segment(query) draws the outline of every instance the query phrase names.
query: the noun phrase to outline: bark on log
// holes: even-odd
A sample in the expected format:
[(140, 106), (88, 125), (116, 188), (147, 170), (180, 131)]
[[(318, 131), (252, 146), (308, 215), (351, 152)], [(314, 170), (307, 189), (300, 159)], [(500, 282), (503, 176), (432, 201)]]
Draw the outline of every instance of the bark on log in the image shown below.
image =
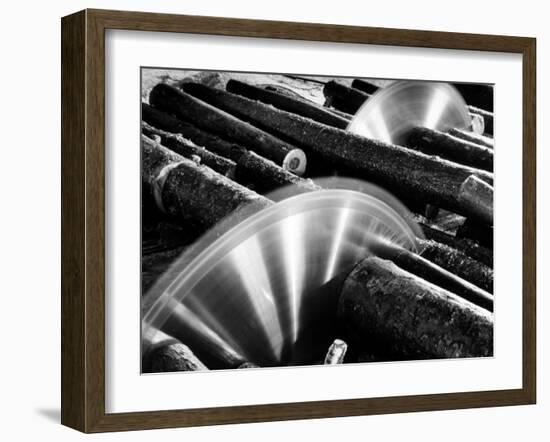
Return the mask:
[[(300, 175), (305, 171), (306, 159), (304, 152), (265, 132), (251, 125), (180, 90), (165, 84), (159, 84), (152, 89), (149, 98), (151, 104), (160, 109), (173, 114), (180, 118), (188, 120), (199, 127), (218, 134), (235, 142), (239, 143), (263, 156), (272, 160), (286, 169)], [(188, 88), (186, 83), (183, 87)]]
[(473, 174), (492, 183), (491, 173), (427, 155), (410, 149), (373, 140), (343, 130), (328, 126), (222, 90), (196, 84), (193, 91), (201, 99), (257, 126), (262, 129), (291, 140), (309, 153), (317, 154), (326, 162), (341, 169), (346, 173), (380, 184), (396, 194), (405, 194), (412, 195), (422, 203), (429, 203), (462, 214), (464, 210), (458, 200), (458, 193), (461, 185), (467, 177)]
[(201, 230), (209, 228), (237, 209), (245, 206), (259, 210), (273, 204), (271, 201), (215, 172), (206, 166), (199, 165), (175, 153), (142, 135), (142, 179), (144, 186), (152, 192), (160, 208), (166, 213), (175, 218), (191, 224)]
[(386, 243), (371, 244), (371, 249), (376, 256), (380, 258), (390, 260), (402, 269), (451, 292), (489, 311), (493, 311), (493, 296), (484, 290), (426, 259), (421, 256), (403, 248)]
[(479, 115), (483, 118), (484, 122), (484, 133), (488, 135), (493, 136), (494, 135), (493, 126), (493, 113), (473, 106), (467, 106), (470, 113), (475, 115)]
[(424, 240), (418, 239), (417, 242), (419, 246), (419, 255), (463, 279), (488, 292), (493, 294), (493, 269), (471, 258), (464, 253), (440, 243), (430, 240)]
[(356, 113), (357, 111), (370, 96), (370, 95), (356, 89), (348, 87), (336, 81), (332, 80), (324, 85), (323, 92), (326, 98), (325, 106), (330, 106), (352, 115)]
[[(318, 104), (304, 97), (287, 87), (275, 84), (269, 84), (261, 86), (266, 90), (276, 92), (295, 99), (304, 101), (318, 106)], [(349, 123), (351, 121), (352, 115), (338, 110), (333, 108), (322, 107), (326, 111), (344, 119)]]
[(339, 302), (338, 313), (340, 319), (348, 331), (351, 342), (367, 347), (374, 342), (385, 351), (403, 359), (449, 358), (462, 357), (484, 357), (493, 355), (493, 319), (491, 313), (445, 290), (427, 282), (401, 269), (391, 262), (372, 257), (360, 262), (345, 281)]
[(407, 146), (424, 153), (431, 155), (435, 155), (466, 165), (491, 172), (493, 171), (493, 153), (492, 149), (475, 144), (436, 130), (420, 127), (416, 127), (411, 130), (406, 144)]
[(370, 95), (374, 94), (376, 92), (380, 89), (380, 87), (371, 82), (361, 79), (354, 79), (351, 84), (352, 88), (357, 89), (361, 91)]
[(494, 150), (494, 139), (469, 131), (465, 131), (460, 129), (454, 128), (448, 130), (449, 134), (455, 137), (460, 138), (465, 140)]
[(240, 157), (236, 164), (236, 167), (234, 179), (239, 183), (253, 188), (257, 192), (263, 194), (277, 189), (283, 186), (293, 185), (302, 192), (306, 192), (319, 190), (321, 189), (310, 180), (299, 177), (285, 170), (274, 163), (250, 151), (248, 151)]
[(420, 222), (420, 225), (427, 239), (446, 245), (467, 255), (471, 258), (491, 268), (493, 267), (493, 253), (491, 249), (484, 247), (469, 239), (465, 238), (458, 238), (442, 231), (434, 228)]
[(453, 83), (454, 86), (462, 96), (467, 104), (492, 112), (493, 112), (493, 94), (494, 90), (492, 85), (465, 83)]
[(459, 200), (468, 211), (472, 217), (488, 225), (493, 225), (493, 187), (488, 184), (484, 181), (472, 175), (465, 180), (460, 189), (459, 194)]
[(145, 336), (143, 342), (144, 353), (142, 359), (142, 372), (147, 373), (190, 371), (209, 370), (193, 353), (189, 348), (177, 340), (159, 331), (155, 333), (154, 343)]
[(186, 158), (191, 159), (195, 156), (200, 158), (200, 163), (223, 175), (232, 178), (235, 173), (236, 163), (231, 160), (211, 152), (204, 147), (200, 147), (191, 141), (184, 138), (180, 135), (170, 133), (156, 128), (144, 122), (142, 125), (142, 133), (152, 139), (158, 136), (158, 141), (164, 146)]
[(200, 146), (207, 147), (211, 152), (232, 160), (236, 161), (247, 149), (237, 144), (229, 142), (211, 133), (162, 111), (146, 103), (142, 103), (142, 117), (143, 121), (156, 128), (175, 134), (179, 134)]
[(309, 103), (305, 100), (299, 100), (282, 94), (232, 79), (226, 84), (226, 90), (253, 100), (258, 100), (264, 103), (273, 105), (277, 108), (332, 126), (344, 129), (348, 126), (349, 122), (348, 120), (338, 116), (322, 107), (313, 103)]

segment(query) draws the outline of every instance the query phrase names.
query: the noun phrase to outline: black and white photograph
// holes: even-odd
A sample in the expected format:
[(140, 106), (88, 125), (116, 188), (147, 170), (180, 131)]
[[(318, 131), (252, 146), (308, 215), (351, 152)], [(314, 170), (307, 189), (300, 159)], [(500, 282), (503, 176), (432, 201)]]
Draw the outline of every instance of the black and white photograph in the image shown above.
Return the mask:
[(181, 67), (141, 67), (141, 373), (274, 368), (297, 366), (380, 363), (457, 358), (485, 358), (493, 356), (493, 160), (495, 145), (493, 130), (493, 84), (372, 78), (362, 71), (355, 77), (333, 77), (315, 73), (270, 73), (215, 71)]

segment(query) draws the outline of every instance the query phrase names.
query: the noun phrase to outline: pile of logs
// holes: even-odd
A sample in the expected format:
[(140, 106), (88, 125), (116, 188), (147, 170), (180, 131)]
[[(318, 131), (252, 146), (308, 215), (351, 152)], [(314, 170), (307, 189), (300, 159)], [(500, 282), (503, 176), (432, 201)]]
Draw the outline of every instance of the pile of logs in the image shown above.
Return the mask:
[[(142, 103), (142, 168), (143, 198), (142, 289), (144, 294), (182, 250), (219, 221), (243, 207), (260, 210), (273, 204), (264, 194), (291, 183), (304, 192), (320, 190), (312, 178), (329, 174), (352, 176), (381, 185), (401, 199), (412, 210), (426, 237), (418, 239), (418, 254), (384, 244), (377, 255), (359, 262), (340, 287), (337, 315), (341, 333), (328, 350), (323, 362), (329, 364), (348, 362), (408, 359), (491, 356), (493, 349), (492, 197), (493, 191), (492, 87), (483, 85), (455, 85), (470, 106), (470, 112), (483, 120), (484, 136), (454, 128), (445, 133), (419, 127), (412, 130), (405, 146), (392, 145), (347, 132), (346, 128), (354, 112), (380, 88), (372, 82), (357, 78), (349, 85), (332, 80), (321, 85), (326, 100), (324, 106), (314, 102), (279, 84), (257, 85), (232, 78), (221, 88), (187, 80), (176, 86), (160, 83), (151, 90), (148, 103)], [(168, 337), (149, 344), (143, 358), (143, 371), (174, 371), (207, 369), (185, 344)], [(234, 368), (254, 367), (254, 361), (241, 361)]]

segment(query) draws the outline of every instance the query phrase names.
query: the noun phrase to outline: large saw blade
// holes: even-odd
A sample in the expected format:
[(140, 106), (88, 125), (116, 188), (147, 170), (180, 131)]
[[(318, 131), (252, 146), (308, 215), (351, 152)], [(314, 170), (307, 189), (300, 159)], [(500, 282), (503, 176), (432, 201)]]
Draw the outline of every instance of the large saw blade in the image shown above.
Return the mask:
[(412, 128), (417, 126), (444, 131), (450, 128), (467, 129), (471, 124), (471, 118), (466, 104), (459, 92), (452, 86), (446, 83), (414, 81), (398, 81), (380, 90), (370, 97), (354, 116), (347, 129), (352, 132), (374, 139), (393, 144), (401, 145), (405, 144), (407, 135)]
[(168, 284), (160, 283), (146, 294), (144, 302), (143, 333), (149, 337), (160, 329), (187, 344), (209, 368), (232, 368), (245, 361), (264, 366), (292, 365), (310, 363), (322, 358), (333, 338), (335, 306), (338, 295), (337, 285), (357, 261), (369, 255), (371, 241), (386, 241), (411, 249), (415, 248), (416, 226), (401, 215), (406, 209), (396, 203), (387, 204), (379, 188), (373, 195), (346, 189), (332, 189), (291, 196), (247, 218), (213, 240), (206, 239), (180, 257), (168, 274), (173, 275)]

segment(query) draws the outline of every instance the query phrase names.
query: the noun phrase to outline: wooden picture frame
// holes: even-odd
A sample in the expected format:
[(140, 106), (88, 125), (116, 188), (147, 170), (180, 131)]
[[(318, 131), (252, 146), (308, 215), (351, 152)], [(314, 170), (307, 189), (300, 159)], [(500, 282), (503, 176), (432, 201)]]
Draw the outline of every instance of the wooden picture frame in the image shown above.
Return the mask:
[[(62, 407), (61, 418), (63, 424), (85, 432), (96, 432), (332, 417), (527, 404), (536, 403), (536, 320), (535, 299), (536, 269), (536, 151), (536, 100), (536, 41), (532, 38), (302, 23), (99, 10), (85, 10), (62, 18)], [(107, 29), (154, 31), (349, 43), (501, 52), (521, 54), (523, 59), (523, 175), (523, 385), (519, 389), (291, 403), (109, 414), (105, 412), (105, 126), (105, 33)]]

